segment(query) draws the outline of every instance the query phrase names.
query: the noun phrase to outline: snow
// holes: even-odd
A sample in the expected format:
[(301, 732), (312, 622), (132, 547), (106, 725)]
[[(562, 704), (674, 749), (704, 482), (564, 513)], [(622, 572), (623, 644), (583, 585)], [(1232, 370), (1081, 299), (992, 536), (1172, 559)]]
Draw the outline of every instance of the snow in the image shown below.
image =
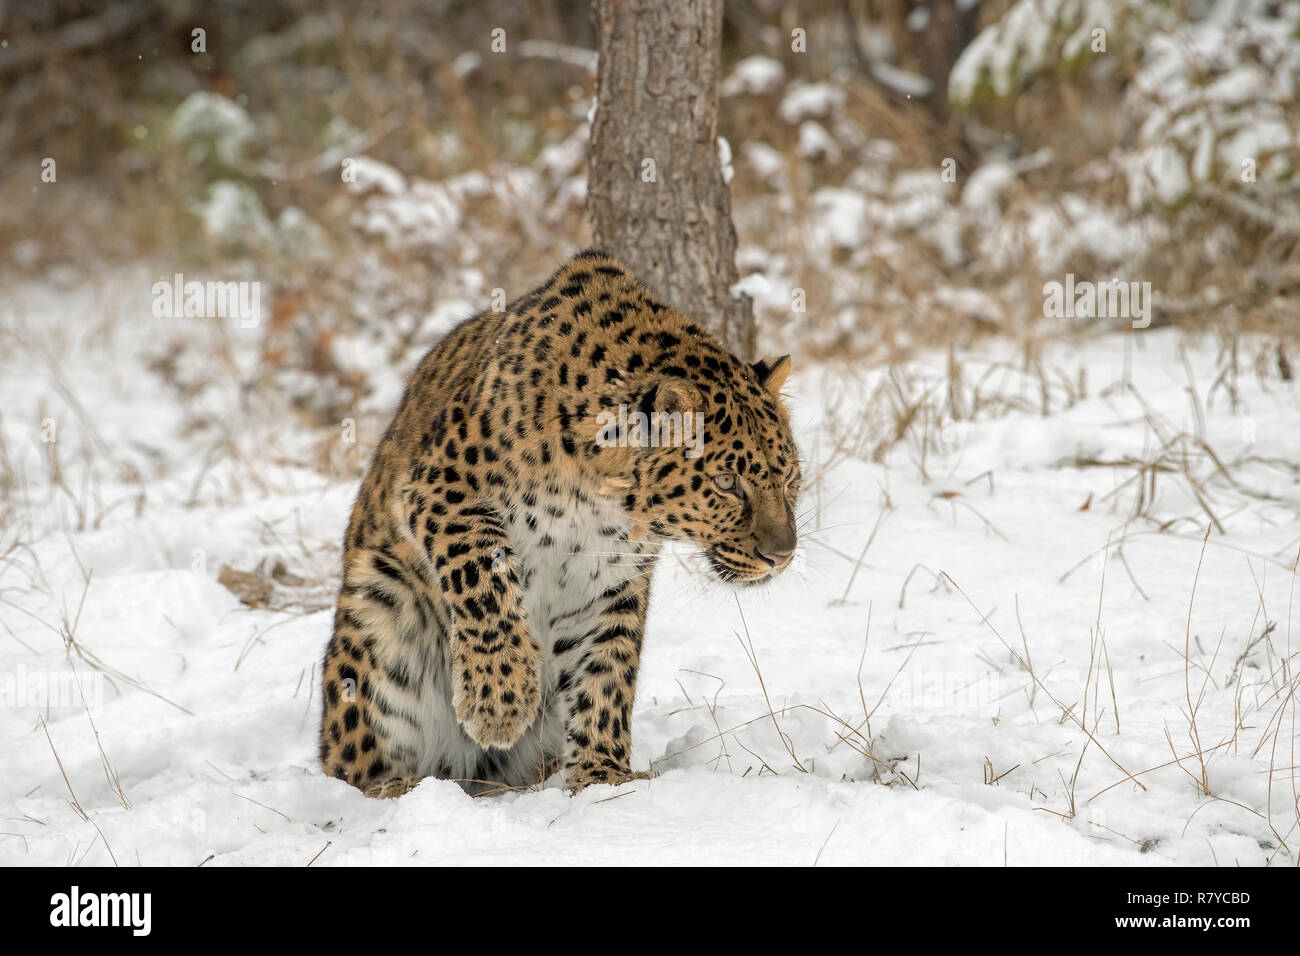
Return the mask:
[(482, 60), (481, 55), (474, 51), (465, 51), (457, 56), (452, 63), (452, 70), (458, 78), (465, 78), (469, 76), (481, 66)]
[(883, 62), (874, 62), (871, 66), (873, 76), (886, 87), (909, 97), (924, 98), (932, 93), (932, 83), (928, 78), (898, 68)]
[(1000, 203), (1001, 196), (1017, 179), (1016, 171), (1012, 164), (1004, 161), (990, 160), (973, 171), (966, 180), (961, 193), (961, 204), (973, 215), (987, 218), (988, 222), (996, 222), (1001, 216)]
[(812, 203), (815, 214), (815, 235), (820, 243), (834, 247), (853, 248), (860, 246), (866, 239), (868, 227), (868, 198), (855, 191), (832, 187), (823, 187), (813, 194)]
[(729, 141), (724, 137), (718, 136), (717, 141), (719, 164), (724, 184), (730, 184), (734, 176), (735, 171), (732, 162), (732, 151)]
[(830, 162), (837, 162), (841, 156), (839, 147), (835, 140), (821, 124), (808, 120), (800, 125), (796, 150), (799, 155), (809, 159), (823, 158)]
[(741, 94), (761, 95), (776, 92), (785, 80), (785, 70), (779, 61), (764, 56), (756, 55), (741, 60), (733, 67), (732, 71), (723, 81), (720, 87), (721, 96), (733, 96)]
[(774, 188), (779, 188), (785, 177), (785, 161), (780, 152), (764, 143), (750, 142), (743, 147), (744, 158), (753, 168), (760, 179)]
[(796, 124), (810, 117), (823, 117), (831, 115), (843, 107), (845, 96), (843, 89), (824, 83), (801, 83), (797, 82), (790, 85), (778, 109), (778, 114), (782, 120), (790, 124)]
[(580, 68), (595, 76), (598, 63), (598, 53), (593, 50), (542, 40), (528, 39), (520, 44), (520, 56), (555, 60)]
[(389, 165), (365, 156), (352, 158), (350, 168), (352, 174), (350, 178), (344, 180), (346, 186), (352, 193), (365, 194), (374, 189), (386, 195), (395, 196), (405, 192), (407, 187), (405, 179), (399, 171)]
[(769, 279), (761, 273), (751, 273), (741, 278), (729, 288), (729, 293), (736, 297), (747, 295), (753, 297), (767, 296), (772, 290), (772, 285)]
[[(946, 353), (923, 354), (902, 369), (799, 367), (787, 388), (807, 468), (799, 554), (792, 570), (766, 589), (735, 592), (707, 577), (686, 549), (670, 554), (659, 569), (633, 723), (632, 766), (662, 771), (655, 779), (568, 795), (556, 787), (472, 799), (451, 782), (429, 780), (400, 800), (371, 801), (315, 767), (318, 662), (329, 632), (341, 534), (357, 483), (307, 466), (316, 440), (286, 410), (249, 401), (236, 374), (215, 375), (184, 408), (150, 363), (173, 342), (229, 356), (235, 371), (256, 358), (257, 338), (220, 320), (153, 320), (148, 307), (149, 276), (129, 274), (71, 290), (15, 290), (0, 307), (0, 326), (17, 345), (0, 354), (0, 424), (10, 513), (0, 516), (0, 736), (1, 864), (268, 864), (719, 863), (994, 865), (1295, 865), (1295, 595), (1300, 495), (1294, 458), (1295, 386), (1267, 374), (1240, 375), (1235, 404), (1215, 381), (1224, 361), (1212, 344), (1157, 330), (1042, 347), (1048, 383), (1025, 371), (1014, 343), (994, 341), (963, 353), (962, 411), (943, 403), (949, 387)], [(1186, 461), (1223, 529), (1202, 545), (1207, 513), (1179, 473), (1161, 473), (1135, 518), (1137, 466), (1178, 430), (1202, 439), (1226, 465), (1230, 482), (1194, 447)], [(278, 607), (249, 608), (217, 580), (220, 570), (276, 567)], [(893, 442), (895, 415), (883, 387), (929, 395), (931, 423)], [(1211, 797), (1199, 792), (1187, 700), (1191, 693)], [(187, 415), (200, 400), (212, 424), (195, 430)], [(352, 474), (377, 436), (361, 433)], [(43, 419), (58, 426), (54, 446), (41, 443)], [(441, 325), (461, 304), (434, 310)]]
[(1136, 205), (1142, 203), (1148, 194), (1154, 195), (1161, 202), (1173, 204), (1190, 194), (1192, 184), (1186, 162), (1181, 152), (1170, 144), (1161, 144), (1143, 153), (1139, 174), (1130, 180), (1130, 203)]

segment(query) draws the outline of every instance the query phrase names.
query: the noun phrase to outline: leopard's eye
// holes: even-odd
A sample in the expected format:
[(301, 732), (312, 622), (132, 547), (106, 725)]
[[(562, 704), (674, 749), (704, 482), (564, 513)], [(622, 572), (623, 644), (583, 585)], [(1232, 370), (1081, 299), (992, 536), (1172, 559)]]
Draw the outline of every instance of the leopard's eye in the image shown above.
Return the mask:
[(713, 477), (714, 484), (719, 490), (743, 499), (744, 495), (740, 480), (737, 475), (728, 473), (729, 474), (720, 474)]

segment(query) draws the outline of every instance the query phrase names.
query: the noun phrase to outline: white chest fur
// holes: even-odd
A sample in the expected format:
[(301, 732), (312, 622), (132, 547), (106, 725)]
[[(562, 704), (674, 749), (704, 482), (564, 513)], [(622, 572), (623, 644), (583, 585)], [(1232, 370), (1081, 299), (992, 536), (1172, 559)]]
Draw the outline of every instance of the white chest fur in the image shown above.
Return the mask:
[(593, 634), (605, 604), (599, 599), (603, 592), (642, 574), (643, 548), (626, 540), (630, 521), (606, 499), (563, 493), (538, 496), (535, 506), (523, 507), (509, 517), (509, 537), (522, 571), (526, 614), (530, 631), (542, 647), (544, 660), (550, 663), (557, 640), (569, 643)]

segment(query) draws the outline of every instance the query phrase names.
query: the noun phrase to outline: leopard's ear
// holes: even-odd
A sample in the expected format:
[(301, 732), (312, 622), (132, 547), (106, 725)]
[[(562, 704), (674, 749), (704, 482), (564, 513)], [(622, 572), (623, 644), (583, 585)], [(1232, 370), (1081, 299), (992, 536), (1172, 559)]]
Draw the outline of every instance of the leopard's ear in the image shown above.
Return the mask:
[(774, 359), (761, 360), (752, 364), (752, 368), (761, 384), (774, 394), (779, 394), (781, 388), (787, 379), (791, 370), (790, 355), (784, 355)]
[(639, 410), (649, 416), (652, 412), (681, 413), (694, 412), (700, 410), (703, 406), (700, 394), (692, 384), (684, 379), (671, 377), (652, 381), (642, 394), (639, 403)]

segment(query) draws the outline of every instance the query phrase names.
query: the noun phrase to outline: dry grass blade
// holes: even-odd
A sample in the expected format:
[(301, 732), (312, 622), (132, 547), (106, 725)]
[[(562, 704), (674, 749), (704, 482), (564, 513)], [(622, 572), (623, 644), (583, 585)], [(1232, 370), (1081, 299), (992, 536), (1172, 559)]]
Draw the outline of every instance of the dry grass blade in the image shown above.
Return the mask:
[(234, 792), (235, 797), (245, 800), (271, 812), (273, 812), (284, 818), (288, 822), (293, 822), (291, 818), (279, 810), (264, 804), (252, 798)]
[(814, 869), (818, 864), (822, 855), (838, 827), (840, 822), (838, 819), (835, 825), (834, 825), (819, 849), (813, 863)]
[(794, 749), (790, 739), (781, 728), (769, 696), (765, 681), (758, 663), (751, 636), (737, 595), (733, 593), (745, 633), (745, 639), (741, 640), (737, 637), (757, 676), (774, 728), (786, 751), (793, 762), (795, 767), (802, 772), (809, 772), (803, 765)]
[(1200, 776), (1199, 783), (1202, 794), (1210, 794), (1207, 768), (1204, 760), (1197, 718), (1197, 714), (1204, 691), (1204, 680), (1202, 684), (1201, 697), (1193, 704), (1190, 691), (1190, 627), (1196, 591), (1203, 562), (1206, 543), (1212, 530), (1207, 526), (1193, 582), (1188, 608), (1185, 631), (1184, 661), (1185, 695), (1188, 709), (1189, 735), (1200, 763)]
[(332, 845), (332, 841), (327, 841), (327, 843), (310, 859), (306, 865), (308, 867), (312, 866), (321, 855)]
[(887, 506), (879, 512), (874, 525), (859, 555), (854, 564), (853, 570), (846, 585), (844, 593), (838, 601), (833, 603), (842, 604), (846, 603), (854, 582), (868, 551), (885, 519), (889, 513), (891, 506)]
[(44, 718), (40, 716), (39, 720), (57, 764), (70, 796), (70, 804), (78, 815), (86, 822), (90, 822), (90, 818), (79, 802), (57, 750), (54, 745)]

